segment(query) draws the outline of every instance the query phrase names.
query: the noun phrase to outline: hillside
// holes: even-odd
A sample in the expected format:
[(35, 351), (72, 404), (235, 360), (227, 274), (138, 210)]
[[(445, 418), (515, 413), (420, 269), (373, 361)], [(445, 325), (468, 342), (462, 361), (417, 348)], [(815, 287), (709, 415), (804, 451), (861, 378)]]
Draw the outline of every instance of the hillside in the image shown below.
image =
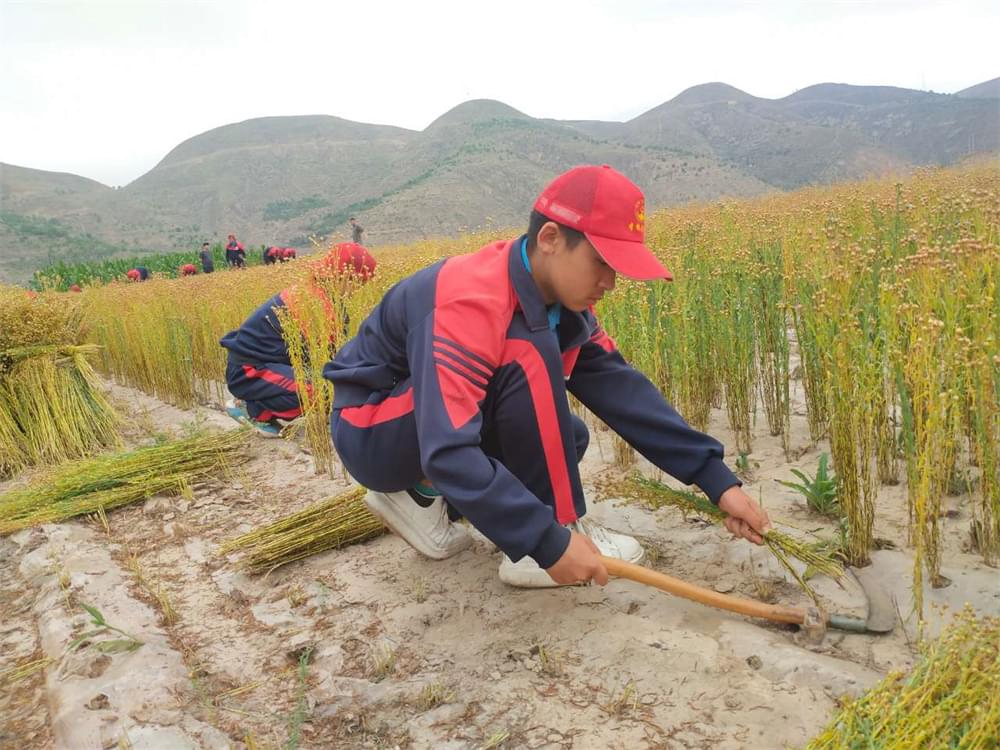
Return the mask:
[(106, 239), (102, 229), (103, 217), (112, 218), (115, 193), (113, 189), (96, 181), (70, 174), (29, 169), (0, 163), (0, 280), (25, 280), (40, 265), (56, 258), (81, 259), (104, 257), (118, 252), (120, 248), (115, 241)]
[(967, 98), (985, 98), (1000, 99), (1000, 77), (963, 89), (955, 94), (957, 96)]
[(113, 254), (124, 248), (153, 251), (195, 248), (203, 239), (217, 240), (232, 230), (247, 244), (308, 245), (310, 236), (346, 237), (346, 220), (354, 214), (367, 229), (364, 241), (373, 245), (450, 233), (486, 225), (521, 226), (532, 198), (553, 174), (579, 163), (609, 163), (630, 175), (645, 189), (650, 207), (730, 196), (741, 196), (910, 169), (917, 165), (954, 163), (973, 153), (1000, 151), (1000, 106), (997, 79), (948, 95), (896, 88), (823, 83), (775, 100), (759, 98), (721, 82), (698, 85), (627, 122), (567, 121), (534, 118), (496, 100), (473, 100), (453, 107), (420, 132), (320, 115), (261, 118), (219, 127), (181, 142), (150, 171), (119, 191), (80, 177), (0, 164), (0, 278), (22, 280), (50, 255), (82, 257)]

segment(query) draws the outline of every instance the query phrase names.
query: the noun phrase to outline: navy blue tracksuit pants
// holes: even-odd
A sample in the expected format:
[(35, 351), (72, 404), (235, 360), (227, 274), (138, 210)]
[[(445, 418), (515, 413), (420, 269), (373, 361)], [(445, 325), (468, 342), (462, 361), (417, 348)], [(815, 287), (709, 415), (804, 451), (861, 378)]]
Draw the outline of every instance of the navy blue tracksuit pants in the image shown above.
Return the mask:
[(228, 388), (233, 395), (245, 402), (249, 416), (255, 420), (266, 421), (276, 418), (290, 420), (299, 416), (302, 411), (298, 395), (298, 388), (291, 365), (281, 363), (253, 364), (236, 362), (230, 356), (226, 374)]
[[(345, 467), (359, 484), (376, 491), (393, 492), (410, 488), (423, 478), (412, 401), (412, 382), (407, 378), (396, 385), (386, 402), (395, 399), (401, 413), (398, 417), (363, 427), (357, 427), (342, 417), (342, 412), (350, 409), (335, 409), (331, 417), (331, 432), (335, 446)], [(552, 506), (554, 493), (544, 459), (542, 441), (527, 381), (524, 377), (502, 379), (502, 385), (491, 384), (483, 407), (482, 448), (485, 454), (499, 461), (537, 497)], [(589, 432), (583, 420), (570, 414), (577, 461), (581, 461), (589, 443)]]

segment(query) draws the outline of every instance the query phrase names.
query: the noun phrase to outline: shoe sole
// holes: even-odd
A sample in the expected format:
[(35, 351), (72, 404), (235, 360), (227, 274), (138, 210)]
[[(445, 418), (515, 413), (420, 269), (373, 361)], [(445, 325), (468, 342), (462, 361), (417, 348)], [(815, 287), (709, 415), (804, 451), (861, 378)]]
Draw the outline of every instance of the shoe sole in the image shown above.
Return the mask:
[(506, 578), (502, 572), (498, 573), (501, 582), (512, 587), (523, 589), (546, 589), (574, 585), (572, 584), (559, 584), (554, 581), (542, 570), (544, 576), (544, 580), (540, 577), (536, 578), (532, 577), (519, 580), (515, 580), (511, 578)]
[(261, 437), (265, 439), (281, 439), (280, 433), (274, 433), (263, 430), (251, 425), (255, 432)]
[(446, 559), (469, 547), (472, 541), (471, 536), (465, 536), (466, 542), (461, 546), (449, 551), (438, 548), (424, 536), (418, 533), (412, 535), (420, 541), (414, 542), (409, 536), (402, 534), (393, 522), (395, 515), (395, 508), (383, 500), (379, 495), (369, 492), (364, 499), (365, 504), (372, 513), (382, 520), (386, 527), (409, 544), (414, 549), (427, 558), (437, 560)]
[(241, 414), (236, 414), (232, 413), (227, 410), (227, 414), (235, 421), (243, 425), (251, 427), (256, 434), (266, 439), (281, 439), (281, 433), (274, 433), (263, 430), (258, 427), (250, 420)]

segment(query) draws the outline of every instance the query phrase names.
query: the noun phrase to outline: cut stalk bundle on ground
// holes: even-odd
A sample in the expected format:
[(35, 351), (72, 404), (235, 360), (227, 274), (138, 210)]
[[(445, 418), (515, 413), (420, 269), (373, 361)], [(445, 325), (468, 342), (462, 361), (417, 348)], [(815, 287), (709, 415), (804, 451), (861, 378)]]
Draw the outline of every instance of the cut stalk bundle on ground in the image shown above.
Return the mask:
[(97, 352), (94, 346), (76, 346), (81, 337), (81, 306), (77, 300), (56, 294), (36, 295), (14, 287), (0, 286), (0, 479), (37, 464), (58, 462), (87, 455), (118, 442), (118, 418), (104, 396), (86, 357)]
[[(624, 479), (604, 486), (603, 490), (609, 495), (638, 501), (651, 508), (674, 507), (685, 513), (695, 513), (715, 524), (721, 524), (726, 517), (725, 513), (704, 496), (690, 492), (672, 488), (662, 483), (638, 474), (632, 474)], [(843, 575), (843, 568), (837, 560), (824, 550), (821, 543), (809, 544), (773, 528), (763, 535), (766, 547), (799, 584), (808, 595), (815, 600), (816, 595), (808, 584), (805, 575), (796, 570), (788, 558), (793, 558), (806, 565), (809, 570), (826, 575), (838, 581)]]
[(893, 673), (861, 698), (845, 704), (826, 730), (807, 745), (807, 750), (845, 750), (857, 748), (878, 748), (882, 750), (909, 750), (913, 748), (945, 748), (985, 750), (1000, 747), (1000, 619), (987, 617), (979, 620), (968, 606), (945, 630), (938, 640), (923, 643), (921, 658), (910, 674)]
[(178, 493), (189, 487), (194, 479), (222, 472), (247, 458), (248, 433), (238, 430), (218, 433), (200, 433), (184, 439), (126, 452), (114, 453), (68, 463), (35, 479), (27, 486), (10, 491), (0, 497), (0, 536), (41, 523), (59, 522), (72, 517), (118, 507), (165, 492)]
[(12, 475), (24, 468), (42, 463), (56, 463), (88, 455), (102, 448), (118, 444), (118, 417), (104, 395), (93, 370), (86, 357), (97, 350), (92, 346), (32, 346), (0, 352), (0, 433), (0, 477)]
[(254, 573), (266, 573), (280, 566), (324, 551), (362, 542), (385, 533), (385, 527), (367, 508), (362, 500), (367, 490), (356, 487), (273, 523), (224, 543), (219, 550), (224, 554), (239, 550), (247, 551), (241, 564)]

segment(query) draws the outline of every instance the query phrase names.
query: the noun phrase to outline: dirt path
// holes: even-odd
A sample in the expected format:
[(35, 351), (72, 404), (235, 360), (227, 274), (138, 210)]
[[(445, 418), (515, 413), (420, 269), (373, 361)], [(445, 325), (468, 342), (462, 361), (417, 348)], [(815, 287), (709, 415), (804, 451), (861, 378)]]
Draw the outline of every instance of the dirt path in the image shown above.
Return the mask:
[[(545, 591), (512, 590), (497, 579), (498, 551), (484, 538), (449, 562), (425, 561), (394, 535), (314, 557), (261, 578), (247, 576), (216, 550), (222, 541), (341, 491), (348, 481), (313, 476), (309, 457), (292, 442), (256, 440), (248, 463), (228, 480), (204, 484), (188, 498), (158, 498), (110, 514), (108, 530), (86, 520), (28, 531), (0, 541), (1, 669), (43, 656), (53, 660), (42, 673), (0, 685), (0, 746), (21, 748), (180, 747), (421, 748), (780, 748), (801, 746), (827, 722), (840, 695), (860, 693), (890, 669), (906, 667), (913, 657), (904, 628), (885, 638), (831, 633), (819, 648), (806, 648), (793, 632), (709, 609), (625, 582)], [(593, 504), (590, 515), (612, 528), (637, 534), (654, 554), (656, 567), (717, 590), (799, 604), (804, 599), (764, 552), (674, 511), (649, 511), (608, 501)], [(819, 526), (774, 479), (789, 478), (792, 466), (814, 470), (820, 448), (809, 445), (798, 414), (792, 444), (800, 458), (789, 465), (776, 439), (758, 433), (749, 492), (765, 496), (772, 515), (811, 529)], [(949, 519), (945, 573), (956, 583), (926, 596), (954, 607), (969, 599), (983, 611), (1000, 612), (996, 572), (959, 549), (963, 518)], [(178, 410), (130, 389), (114, 387), (114, 396), (135, 419), (134, 434), (178, 431), (201, 421), (231, 427), (229, 418), (209, 409)], [(109, 621), (145, 643), (134, 652), (106, 655), (89, 646), (67, 658), (64, 648), (88, 620), (79, 602), (96, 605)], [(909, 556), (903, 551), (884, 551), (875, 558), (904, 615), (909, 611)], [(891, 486), (880, 499), (877, 535), (905, 543), (904, 490)], [(583, 471), (588, 483), (610, 472), (611, 434), (596, 429)], [(862, 612), (861, 592), (820, 581), (817, 589), (840, 609)], [(722, 415), (716, 413), (712, 432), (727, 442)]]

